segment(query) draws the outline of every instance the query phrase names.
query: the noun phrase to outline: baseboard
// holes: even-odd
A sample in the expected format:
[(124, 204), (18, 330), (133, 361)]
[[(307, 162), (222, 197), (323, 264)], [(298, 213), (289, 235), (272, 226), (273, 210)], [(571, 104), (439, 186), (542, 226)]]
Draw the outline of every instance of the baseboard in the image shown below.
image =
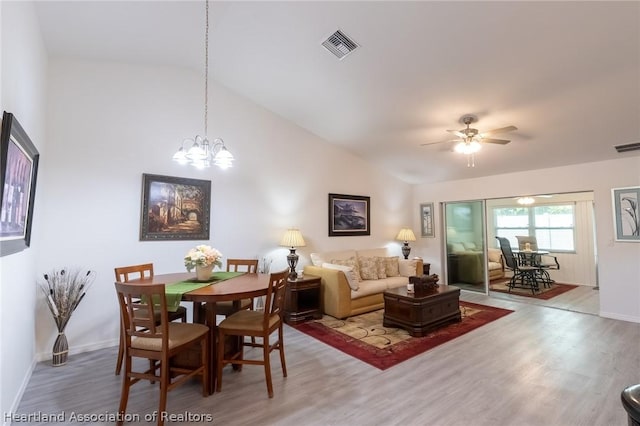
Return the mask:
[(599, 315), (600, 317), (618, 320), (630, 322), (635, 323), (640, 323), (640, 317), (636, 317), (607, 312), (601, 311), (600, 310)]
[[(9, 413), (17, 413), (19, 405), (28, 385), (34, 369), (37, 363), (35, 356), (28, 370), (24, 377), (19, 389), (9, 409)], [(7, 426), (11, 425), (11, 421), (7, 421), (5, 417), (8, 413), (2, 413), (2, 425)]]
[[(118, 339), (111, 339), (105, 341), (76, 346), (69, 347), (69, 355), (77, 354), (106, 348), (118, 345), (119, 342)], [(38, 363), (43, 361), (50, 360), (52, 356), (50, 351), (45, 353), (39, 353), (36, 358)]]

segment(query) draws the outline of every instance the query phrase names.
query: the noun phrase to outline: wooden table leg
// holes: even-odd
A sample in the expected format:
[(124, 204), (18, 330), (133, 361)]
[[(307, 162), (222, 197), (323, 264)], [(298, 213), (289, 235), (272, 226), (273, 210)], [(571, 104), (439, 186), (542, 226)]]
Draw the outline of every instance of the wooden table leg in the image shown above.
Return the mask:
[(209, 328), (210, 336), (209, 361), (209, 384), (210, 394), (214, 393), (216, 387), (217, 373), (217, 333), (216, 322), (215, 303), (209, 302), (205, 304), (205, 323)]

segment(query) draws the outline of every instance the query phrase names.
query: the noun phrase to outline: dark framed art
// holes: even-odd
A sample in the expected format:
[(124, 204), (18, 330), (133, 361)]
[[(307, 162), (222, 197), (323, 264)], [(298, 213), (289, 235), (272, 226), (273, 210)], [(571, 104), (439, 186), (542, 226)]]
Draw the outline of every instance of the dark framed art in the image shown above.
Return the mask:
[(625, 188), (616, 188), (612, 189), (612, 196), (614, 220), (615, 241), (626, 242), (640, 242), (640, 187), (627, 187)]
[(421, 237), (435, 237), (434, 228), (434, 211), (433, 213), (434, 206), (433, 202), (420, 204), (421, 230)]
[(370, 235), (370, 197), (339, 194), (329, 194), (328, 210), (329, 222), (329, 236), (349, 236)]
[(143, 188), (140, 235), (140, 241), (179, 240), (208, 240), (210, 235), (210, 217), (211, 181), (147, 174), (143, 174)]
[(39, 157), (39, 153), (26, 133), (17, 120), (14, 115), (5, 111), (3, 114), (0, 138), (0, 172), (2, 179), (0, 186), (0, 197), (1, 201), (0, 214), (0, 243), (2, 256), (18, 252), (23, 250), (30, 246), (33, 213)]

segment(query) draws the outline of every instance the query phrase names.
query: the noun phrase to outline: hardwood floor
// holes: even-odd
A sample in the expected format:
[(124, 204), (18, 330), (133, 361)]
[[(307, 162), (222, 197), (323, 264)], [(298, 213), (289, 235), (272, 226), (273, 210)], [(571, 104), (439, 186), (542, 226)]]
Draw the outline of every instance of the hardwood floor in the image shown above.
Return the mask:
[(599, 291), (593, 287), (581, 285), (572, 290), (547, 300), (531, 298), (512, 294), (508, 294), (494, 291), (489, 293), (492, 297), (525, 303), (529, 303), (543, 306), (595, 315), (599, 315)]
[[(212, 424), (219, 425), (440, 425), (526, 425), (564, 426), (568, 425), (623, 426), (627, 424), (627, 415), (620, 402), (620, 393), (626, 387), (640, 382), (640, 325), (526, 303), (465, 293), (462, 300), (511, 309), (515, 312), (382, 372), (285, 325), (285, 350), (289, 377), (282, 377), (277, 355), (271, 356), (275, 398), (268, 399), (262, 367), (245, 366), (242, 372), (224, 371), (222, 391), (203, 399), (197, 382), (190, 383), (168, 394), (168, 411), (179, 416), (210, 414)], [(117, 347), (70, 356), (67, 366), (54, 368), (48, 362), (37, 365), (17, 411), (22, 414), (64, 412), (67, 424), (72, 412), (84, 415), (114, 413), (118, 406), (121, 378), (113, 375)], [(139, 414), (143, 425), (145, 416), (157, 408), (158, 388), (142, 382), (131, 389), (128, 412)], [(181, 424), (204, 424), (196, 418)], [(112, 424), (107, 421), (94, 421), (83, 424)], [(45, 421), (25, 424), (50, 424)]]

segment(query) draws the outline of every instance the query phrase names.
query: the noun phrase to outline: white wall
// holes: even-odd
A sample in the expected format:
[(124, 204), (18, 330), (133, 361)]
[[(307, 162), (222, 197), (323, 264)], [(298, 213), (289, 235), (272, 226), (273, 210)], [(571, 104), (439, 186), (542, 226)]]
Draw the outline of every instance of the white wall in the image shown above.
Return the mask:
[[(619, 187), (640, 186), (640, 156), (628, 156), (621, 159), (486, 177), (470, 180), (453, 181), (435, 184), (416, 186), (414, 196), (414, 227), (419, 230), (418, 204), (431, 201), (438, 203), (445, 201), (468, 200), (508, 197), (520, 195), (588, 191), (594, 191), (595, 222), (596, 230), (596, 248), (598, 255), (600, 295), (600, 316), (640, 323), (640, 244), (614, 241), (611, 189)], [(443, 266), (440, 248), (442, 235), (440, 210), (437, 206), (435, 216), (436, 238), (421, 238), (414, 243), (415, 254), (423, 257), (426, 262), (430, 262), (433, 273), (441, 273)]]
[[(0, 258), (0, 384), (0, 411), (3, 415), (1, 422), (4, 422), (4, 413), (15, 410), (30, 375), (34, 360), (35, 346), (35, 316), (36, 296), (35, 277), (37, 269), (38, 247), (42, 243), (43, 195), (46, 191), (46, 185), (39, 176), (37, 183), (31, 243), (31, 247), (21, 252)], [(45, 126), (46, 84), (47, 61), (33, 3), (1, 1), (0, 5), (1, 25), (1, 108), (14, 114), (40, 153), (45, 156), (46, 133)]]
[[(285, 269), (288, 250), (277, 246), (287, 227), (298, 226), (308, 245), (298, 250), (301, 265), (307, 264), (309, 252), (349, 247), (360, 248), (395, 244), (399, 254), (399, 243), (393, 240), (399, 228), (410, 221), (411, 186), (379, 172), (366, 163), (221, 87), (210, 84), (209, 137), (223, 137), (228, 148), (236, 158), (235, 167), (225, 171), (214, 168), (201, 171), (172, 162), (171, 157), (184, 138), (191, 137), (203, 130), (202, 76), (187, 70), (92, 62), (61, 61), (51, 63), (48, 117), (50, 153), (40, 161), (49, 165), (42, 177), (49, 185), (41, 224), (47, 235), (40, 248), (43, 254), (38, 271), (71, 264), (97, 270), (97, 280), (71, 319), (67, 331), (71, 353), (115, 344), (118, 333), (117, 309), (113, 281), (113, 267), (153, 261), (157, 274), (184, 270), (182, 258), (195, 241), (139, 242), (142, 173), (146, 173), (212, 180), (211, 243), (227, 257), (273, 257), (273, 268)], [(328, 196), (330, 192), (371, 196), (371, 237), (328, 237)], [(50, 315), (41, 301), (37, 310), (36, 350), (48, 358), (55, 335)]]

